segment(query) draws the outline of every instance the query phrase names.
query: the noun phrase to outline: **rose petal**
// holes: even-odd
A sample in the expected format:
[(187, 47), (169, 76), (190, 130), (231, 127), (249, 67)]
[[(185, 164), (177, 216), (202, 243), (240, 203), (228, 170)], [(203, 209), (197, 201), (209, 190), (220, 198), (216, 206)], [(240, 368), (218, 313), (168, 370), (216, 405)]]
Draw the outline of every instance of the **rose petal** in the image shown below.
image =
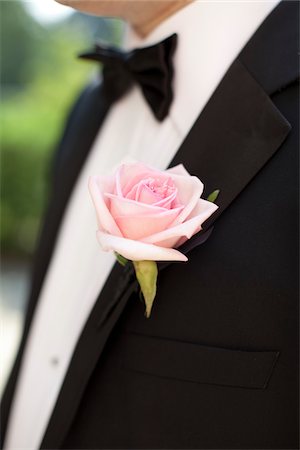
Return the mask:
[(172, 173), (177, 175), (181, 175), (190, 177), (191, 176), (187, 170), (185, 168), (183, 164), (179, 164), (175, 166), (166, 170), (167, 172)]
[(122, 164), (120, 167), (118, 172), (119, 174), (120, 183), (122, 187), (123, 196), (127, 196), (128, 192), (131, 190), (134, 185), (139, 183), (143, 178), (147, 178), (149, 175), (149, 168), (145, 165), (141, 163), (136, 163), (132, 164)]
[(120, 168), (120, 182), (122, 189), (122, 191), (125, 198), (133, 187), (137, 184), (144, 179), (148, 179), (150, 177), (159, 178), (162, 182), (170, 177), (166, 173), (166, 172), (158, 170), (140, 163), (134, 164), (123, 164)]
[(99, 242), (104, 251), (115, 251), (127, 259), (135, 261), (145, 260), (160, 261), (187, 261), (187, 257), (177, 250), (165, 248), (137, 241), (115, 236), (99, 231), (98, 230), (97, 237)]
[(171, 174), (174, 183), (178, 190), (178, 194), (177, 196), (181, 204), (186, 206), (175, 220), (174, 225), (184, 222), (193, 210), (202, 194), (204, 188), (203, 184), (197, 177), (193, 176), (187, 176), (189, 177), (173, 174)]
[(122, 216), (135, 215), (139, 215), (158, 214), (167, 210), (161, 207), (140, 203), (133, 200), (118, 197), (113, 194), (105, 194), (105, 198), (110, 199), (110, 204), (109, 209), (113, 217)]
[(191, 238), (196, 232), (200, 231), (202, 224), (219, 208), (215, 204), (202, 199), (199, 199), (197, 204), (194, 210), (189, 219), (185, 222), (169, 228), (163, 231), (152, 235), (148, 237), (143, 239), (143, 242), (149, 243), (166, 247), (174, 247), (177, 243), (181, 237)]
[(121, 231), (123, 236), (127, 238), (136, 240), (140, 240), (145, 237), (152, 235), (166, 229), (171, 224), (182, 209), (181, 207), (169, 210), (166, 210), (159, 214), (144, 215), (116, 216), (114, 218), (118, 226)]
[[(178, 191), (177, 187), (169, 196), (161, 200), (154, 204), (152, 205), (170, 209), (174, 205), (171, 205), (173, 201), (175, 204), (176, 202), (174, 202), (177, 196), (178, 192)], [(177, 205), (176, 206), (177, 208)]]
[(136, 201), (138, 201), (142, 203), (154, 205), (156, 203), (162, 198), (148, 187), (144, 182), (140, 182), (138, 186), (138, 187), (136, 195)]
[(108, 208), (104, 197), (103, 196), (103, 190), (108, 192), (113, 189), (114, 183), (113, 177), (102, 177), (92, 176), (89, 180), (89, 189), (96, 212), (98, 223), (99, 228), (102, 230), (121, 237), (121, 232), (119, 229)]
[(117, 196), (122, 197), (123, 197), (123, 194), (121, 184), (120, 174), (121, 166), (117, 171), (115, 177), (115, 192), (114, 192)]

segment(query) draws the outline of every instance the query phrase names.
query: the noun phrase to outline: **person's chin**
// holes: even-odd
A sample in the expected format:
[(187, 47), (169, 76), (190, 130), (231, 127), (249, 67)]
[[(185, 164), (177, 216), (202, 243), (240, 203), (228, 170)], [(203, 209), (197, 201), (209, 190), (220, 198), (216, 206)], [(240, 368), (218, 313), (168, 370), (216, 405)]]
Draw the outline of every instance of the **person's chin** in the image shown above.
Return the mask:
[(122, 9), (127, 1), (111, 0), (110, 1), (104, 0), (55, 0), (56, 2), (66, 6), (68, 6), (85, 13), (102, 16), (122, 16)]

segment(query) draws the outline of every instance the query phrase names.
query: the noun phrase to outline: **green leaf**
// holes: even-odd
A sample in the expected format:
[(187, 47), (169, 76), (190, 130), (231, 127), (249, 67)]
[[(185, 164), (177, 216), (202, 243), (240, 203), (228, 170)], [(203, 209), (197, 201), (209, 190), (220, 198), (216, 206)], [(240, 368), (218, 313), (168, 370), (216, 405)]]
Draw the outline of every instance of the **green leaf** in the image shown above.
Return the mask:
[(118, 262), (123, 266), (125, 266), (127, 264), (128, 260), (129, 259), (127, 259), (121, 255), (116, 252), (115, 251), (115, 255)]
[(207, 201), (214, 203), (216, 200), (220, 192), (220, 190), (215, 190), (207, 197)]
[(136, 276), (140, 286), (144, 299), (146, 307), (145, 314), (148, 319), (150, 317), (153, 304), (156, 295), (157, 283), (157, 277), (158, 273), (157, 264), (155, 261), (133, 261), (134, 269), (135, 267)]

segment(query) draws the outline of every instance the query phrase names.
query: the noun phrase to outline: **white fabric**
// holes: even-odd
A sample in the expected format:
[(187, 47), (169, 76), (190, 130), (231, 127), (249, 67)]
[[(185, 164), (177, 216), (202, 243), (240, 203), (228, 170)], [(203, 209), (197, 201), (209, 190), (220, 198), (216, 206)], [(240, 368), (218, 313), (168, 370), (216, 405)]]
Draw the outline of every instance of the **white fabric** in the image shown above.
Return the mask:
[(152, 44), (177, 31), (179, 38), (174, 60), (175, 68), (175, 98), (168, 117), (162, 124), (155, 120), (138, 88), (134, 88), (112, 108), (102, 127), (76, 185), (63, 220), (53, 257), (43, 286), (24, 355), (21, 371), (11, 413), (5, 449), (37, 449), (41, 441), (58, 395), (75, 346), (81, 331), (115, 261), (113, 254), (102, 252), (96, 240), (96, 219), (87, 188), (89, 175), (107, 173), (125, 157), (131, 157), (162, 169), (167, 167), (198, 116), (232, 62), (265, 18), (280, 0), (238, 2), (202, 0), (191, 4), (165, 21), (146, 39), (140, 40), (131, 30), (127, 36), (128, 48)]

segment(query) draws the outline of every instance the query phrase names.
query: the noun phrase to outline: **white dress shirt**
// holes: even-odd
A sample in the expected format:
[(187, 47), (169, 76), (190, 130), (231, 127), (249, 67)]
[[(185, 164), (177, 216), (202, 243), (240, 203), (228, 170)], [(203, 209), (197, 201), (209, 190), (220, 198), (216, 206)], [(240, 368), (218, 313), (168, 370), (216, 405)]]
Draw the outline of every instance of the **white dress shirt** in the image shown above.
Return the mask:
[(109, 173), (124, 157), (130, 157), (161, 169), (166, 168), (232, 62), (265, 18), (280, 0), (257, 1), (200, 1), (194, 2), (166, 20), (143, 40), (129, 30), (126, 47), (130, 48), (149, 45), (157, 42), (176, 32), (178, 36), (178, 44), (174, 59), (175, 72), (174, 85), (175, 97), (168, 117), (161, 123), (155, 120), (138, 87), (134, 88), (112, 107), (99, 132), (77, 182), (65, 213), (52, 259), (44, 282), (26, 346), (19, 379), (12, 407), (6, 441), (5, 449), (38, 449), (58, 395), (73, 352), (81, 332), (99, 294), (115, 262), (115, 255), (101, 251), (96, 239), (96, 219), (87, 188), (89, 175)]

